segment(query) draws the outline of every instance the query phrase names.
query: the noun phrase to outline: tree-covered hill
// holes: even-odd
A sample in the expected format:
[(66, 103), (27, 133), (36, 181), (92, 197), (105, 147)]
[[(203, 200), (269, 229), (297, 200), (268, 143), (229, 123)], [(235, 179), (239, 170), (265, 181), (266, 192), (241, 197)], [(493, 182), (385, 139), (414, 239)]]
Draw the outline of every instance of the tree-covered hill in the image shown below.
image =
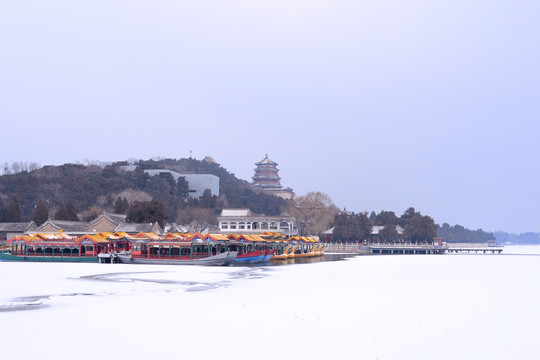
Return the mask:
[(495, 236), (498, 242), (502, 243), (523, 244), (540, 244), (540, 233), (536, 233), (530, 232), (517, 234), (504, 232), (495, 232)]
[(495, 240), (495, 235), (492, 233), (483, 231), (482, 229), (475, 230), (471, 230), (459, 225), (450, 226), (449, 224), (445, 223), (443, 225), (438, 227), (437, 231), (439, 237), (450, 243), (454, 242), (461, 243), (484, 243)]
[[(78, 213), (91, 213), (93, 209), (115, 211), (115, 203), (119, 198), (130, 202), (156, 200), (164, 204), (168, 221), (182, 220), (187, 222), (192, 218), (191, 213), (204, 213), (212, 217), (223, 207), (242, 207), (249, 208), (254, 212), (275, 216), (285, 210), (287, 203), (284, 199), (262, 193), (253, 189), (248, 182), (239, 179), (220, 166), (214, 163), (196, 160), (191, 159), (171, 159), (140, 161), (136, 163), (135, 171), (124, 171), (122, 166), (128, 162), (118, 162), (104, 168), (95, 165), (66, 164), (59, 166), (48, 166), (35, 170), (0, 176), (0, 221), (6, 221), (5, 216), (10, 203), (15, 198), (19, 201), (20, 221), (29, 221), (33, 218), (39, 199), (43, 199), (52, 218), (71, 200)], [(195, 199), (188, 198), (187, 193), (180, 183), (175, 182), (170, 173), (151, 177), (143, 171), (147, 169), (170, 169), (180, 173), (211, 174), (220, 177), (220, 197)]]

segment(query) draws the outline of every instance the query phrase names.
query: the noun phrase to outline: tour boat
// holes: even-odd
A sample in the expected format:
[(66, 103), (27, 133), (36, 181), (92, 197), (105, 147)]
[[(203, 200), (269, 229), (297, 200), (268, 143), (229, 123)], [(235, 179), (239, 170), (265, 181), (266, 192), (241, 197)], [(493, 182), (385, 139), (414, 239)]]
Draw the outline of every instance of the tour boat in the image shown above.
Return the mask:
[(259, 235), (239, 234), (230, 234), (227, 238), (227, 250), (232, 251), (237, 251), (238, 254), (235, 260), (238, 263), (263, 263), (269, 261), (274, 254), (275, 250), (271, 248), (270, 243)]
[(248, 253), (238, 254), (235, 260), (238, 263), (262, 263), (267, 262), (273, 257), (274, 251), (273, 249), (268, 249), (264, 250), (261, 250), (249, 252)]
[(283, 253), (274, 255), (271, 259), (272, 260), (285, 260), (290, 257), (292, 258), (291, 254), (294, 250), (296, 248), (291, 245), (287, 245), (283, 251)]
[(9, 261), (52, 262), (99, 262), (98, 254), (110, 251), (110, 246), (109, 241), (102, 236), (97, 235), (91, 236), (75, 237), (60, 232), (56, 234), (32, 234), (24, 236), (15, 237), (8, 241), (11, 250), (0, 253), (0, 260)]
[(71, 254), (66, 254), (58, 252), (56, 253), (48, 253), (44, 254), (42, 253), (34, 254), (33, 252), (26, 254), (16, 253), (15, 255), (10, 250), (6, 251), (0, 252), (0, 261), (17, 261), (40, 262), (93, 262), (98, 263), (98, 256), (82, 256)]
[(132, 244), (131, 252), (120, 253), (115, 256), (119, 262), (129, 264), (153, 264), (176, 265), (212, 265), (216, 266), (233, 264), (238, 252), (227, 248), (226, 237), (220, 234), (202, 234), (196, 233), (192, 235), (188, 234), (176, 237), (172, 236), (168, 236), (151, 238), (144, 234), (131, 238)]
[(175, 259), (167, 257), (155, 258), (134, 257), (129, 253), (124, 254), (120, 253), (115, 255), (119, 262), (127, 264), (150, 264), (173, 265), (193, 265), (216, 266), (225, 266), (233, 264), (237, 255), (237, 252), (227, 251), (226, 252), (199, 258), (184, 259), (180, 258)]

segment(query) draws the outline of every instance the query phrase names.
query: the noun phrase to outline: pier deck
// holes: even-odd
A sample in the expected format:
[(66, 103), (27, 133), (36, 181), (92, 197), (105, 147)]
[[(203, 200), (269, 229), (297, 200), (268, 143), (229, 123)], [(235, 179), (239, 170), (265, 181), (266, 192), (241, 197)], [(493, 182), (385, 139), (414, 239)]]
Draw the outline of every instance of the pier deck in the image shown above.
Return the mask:
[(496, 253), (500, 254), (503, 250), (502, 247), (480, 247), (470, 246), (466, 246), (464, 247), (450, 247), (446, 250), (450, 253), (463, 253), (465, 252), (470, 253), (474, 252), (475, 253)]
[(456, 253), (485, 253), (500, 254), (503, 250), (503, 246), (489, 246), (486, 244), (443, 244), (442, 246), (432, 245), (406, 244), (372, 244), (368, 245), (352, 244), (328, 244), (325, 249), (325, 252), (330, 253), (337, 253), (341, 252), (363, 254), (433, 254)]

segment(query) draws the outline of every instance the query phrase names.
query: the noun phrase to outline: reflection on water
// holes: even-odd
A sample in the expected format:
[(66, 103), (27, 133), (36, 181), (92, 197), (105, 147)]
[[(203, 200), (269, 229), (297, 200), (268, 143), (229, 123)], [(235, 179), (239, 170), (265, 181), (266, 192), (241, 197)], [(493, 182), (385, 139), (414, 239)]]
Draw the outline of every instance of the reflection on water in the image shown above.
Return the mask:
[(277, 260), (272, 260), (266, 263), (262, 264), (248, 264), (250, 265), (244, 263), (240, 264), (235, 264), (235, 266), (243, 266), (241, 267), (250, 266), (258, 266), (256, 267), (265, 266), (273, 266), (288, 265), (301, 264), (316, 263), (330, 261), (339, 261), (356, 256), (356, 254), (335, 254), (331, 253), (329, 254), (324, 254), (324, 256), (310, 257), (304, 257), (287, 259)]

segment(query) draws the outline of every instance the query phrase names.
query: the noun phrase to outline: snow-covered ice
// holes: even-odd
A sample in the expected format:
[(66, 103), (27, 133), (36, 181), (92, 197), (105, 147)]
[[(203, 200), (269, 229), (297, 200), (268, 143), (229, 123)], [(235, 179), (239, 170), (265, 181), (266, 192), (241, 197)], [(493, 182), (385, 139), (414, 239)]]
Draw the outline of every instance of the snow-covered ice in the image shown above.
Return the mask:
[(256, 267), (208, 267), (96, 264), (28, 263), (0, 262), (0, 338), (2, 342), (1, 357), (7, 359), (34, 359), (54, 355), (55, 359), (86, 359), (124, 357), (139, 359), (500, 359), (540, 359), (540, 350), (536, 343), (540, 321), (540, 247), (506, 247), (501, 255), (483, 254), (361, 256), (342, 261), (295, 265)]

